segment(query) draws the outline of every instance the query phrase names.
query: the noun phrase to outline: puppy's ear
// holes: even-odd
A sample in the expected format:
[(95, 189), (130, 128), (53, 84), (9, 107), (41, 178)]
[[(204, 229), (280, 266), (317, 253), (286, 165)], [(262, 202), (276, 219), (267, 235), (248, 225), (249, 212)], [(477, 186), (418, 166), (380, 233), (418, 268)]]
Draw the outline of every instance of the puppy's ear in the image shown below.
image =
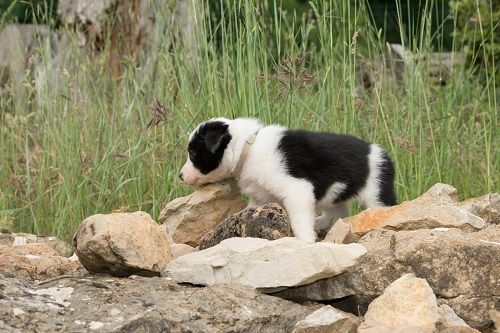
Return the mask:
[(207, 149), (213, 154), (220, 148), (225, 145), (231, 140), (231, 135), (228, 133), (227, 126), (223, 127), (218, 127), (209, 129), (206, 133), (205, 138), (205, 145)]

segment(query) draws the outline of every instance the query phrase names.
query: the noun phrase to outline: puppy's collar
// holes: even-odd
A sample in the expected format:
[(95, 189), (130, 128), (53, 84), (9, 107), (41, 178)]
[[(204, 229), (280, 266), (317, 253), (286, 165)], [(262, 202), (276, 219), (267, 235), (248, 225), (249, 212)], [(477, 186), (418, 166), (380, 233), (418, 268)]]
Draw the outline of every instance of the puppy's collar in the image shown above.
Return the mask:
[(236, 167), (233, 172), (233, 177), (238, 179), (241, 175), (242, 170), (245, 162), (248, 156), (249, 151), (251, 147), (255, 141), (257, 134), (258, 136), (259, 130), (258, 130), (248, 138), (245, 143), (243, 147), (243, 149)]

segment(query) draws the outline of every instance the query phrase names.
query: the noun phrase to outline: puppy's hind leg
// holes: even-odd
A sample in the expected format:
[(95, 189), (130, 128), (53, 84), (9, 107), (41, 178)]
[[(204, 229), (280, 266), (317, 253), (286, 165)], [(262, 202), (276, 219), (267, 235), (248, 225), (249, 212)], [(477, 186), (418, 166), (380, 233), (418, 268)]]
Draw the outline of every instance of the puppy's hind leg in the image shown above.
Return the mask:
[(316, 235), (314, 230), (315, 212), (315, 200), (313, 192), (309, 187), (303, 186), (291, 190), (287, 190), (283, 202), (284, 207), (288, 214), (290, 221), (291, 227), (295, 236), (296, 237), (306, 242), (313, 243), (316, 239)]
[(323, 214), (315, 219), (315, 229), (317, 232), (322, 231), (327, 231), (331, 228), (332, 224), (336, 222), (340, 218), (346, 217), (348, 215), (348, 211), (346, 202), (340, 202), (329, 207), (325, 209)]

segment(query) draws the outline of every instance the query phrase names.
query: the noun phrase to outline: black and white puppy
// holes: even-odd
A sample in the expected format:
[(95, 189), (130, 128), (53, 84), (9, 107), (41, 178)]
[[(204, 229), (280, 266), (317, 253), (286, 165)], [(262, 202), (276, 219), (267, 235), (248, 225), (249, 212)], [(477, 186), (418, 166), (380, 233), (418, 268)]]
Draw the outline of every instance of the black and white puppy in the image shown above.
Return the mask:
[[(347, 216), (346, 202), (351, 199), (357, 199), (367, 208), (389, 206), (397, 204), (393, 188), (394, 174), (394, 167), (389, 157), (377, 144), (371, 144), (351, 136), (288, 129), (279, 125), (264, 126), (254, 119), (241, 118), (233, 120), (222, 118), (215, 118), (200, 124), (190, 135), (188, 145), (189, 158), (181, 170), (180, 177), (185, 183), (196, 186), (219, 181), (228, 178), (237, 178), (241, 191), (250, 197), (249, 207), (274, 202), (280, 203), (288, 213), (292, 229), (296, 237), (308, 242), (314, 242), (316, 237), (315, 230), (327, 230), (338, 218)], [(322, 215), (315, 218), (317, 210), (323, 211)]]

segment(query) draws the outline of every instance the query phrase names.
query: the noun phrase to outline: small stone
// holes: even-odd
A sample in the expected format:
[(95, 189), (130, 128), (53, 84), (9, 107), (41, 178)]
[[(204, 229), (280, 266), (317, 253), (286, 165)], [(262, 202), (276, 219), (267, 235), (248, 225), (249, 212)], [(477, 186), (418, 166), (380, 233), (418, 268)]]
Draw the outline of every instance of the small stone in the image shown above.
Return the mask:
[(295, 326), (293, 333), (327, 333), (336, 332), (355, 333), (357, 329), (359, 322), (358, 318), (351, 314), (343, 312), (328, 305), (329, 306), (324, 306), (310, 314), (304, 319), (298, 322)]
[(371, 302), (365, 315), (365, 321), (359, 326), (358, 333), (375, 332), (390, 332), (394, 330), (409, 332), (433, 332), (439, 317), (436, 297), (426, 281), (416, 277), (410, 273), (403, 276), (389, 285), (386, 289), (383, 294)]
[(17, 316), (25, 314), (25, 311), (22, 310), (18, 308), (13, 308), (12, 311), (15, 316)]
[(484, 219), (487, 223), (500, 224), (500, 195), (497, 193), (492, 193), (477, 198), (473, 198), (465, 201), (459, 204), (460, 207), (471, 213)]
[(207, 286), (226, 283), (238, 283), (258, 289), (263, 292), (274, 292), (279, 288), (303, 285), (340, 274), (356, 263), (358, 259), (366, 253), (366, 249), (357, 243), (342, 245), (330, 243), (306, 243), (296, 238), (289, 237), (271, 241), (265, 239), (253, 238), (233, 238), (227, 239), (215, 246), (207, 249), (185, 255), (170, 262), (162, 275), (172, 277), (177, 283), (188, 283)]
[(252, 237), (273, 240), (285, 237), (293, 237), (293, 233), (290, 226), (286, 212), (281, 206), (275, 203), (271, 203), (263, 206), (247, 208), (240, 212), (228, 218), (215, 227), (214, 231), (209, 231), (201, 240), (199, 248), (202, 250), (219, 244), (222, 240), (234, 237)]
[(103, 327), (105, 325), (101, 322), (93, 321), (91, 321), (89, 325), (89, 328), (92, 330), (97, 330)]
[(240, 195), (238, 187), (235, 181), (228, 181), (219, 183), (209, 184), (201, 187), (191, 194), (187, 196), (175, 199), (166, 205), (159, 215), (159, 222), (162, 223), (168, 235), (172, 237), (174, 242), (187, 244), (193, 247), (197, 247), (205, 234), (213, 229), (223, 220), (245, 208), (246, 203)]
[(326, 242), (330, 242), (338, 244), (346, 244), (354, 242), (354, 238), (351, 225), (346, 223), (342, 219), (338, 219), (329, 231), (323, 241)]
[(170, 252), (172, 255), (172, 256), (174, 259), (189, 253), (196, 251), (197, 249), (194, 248), (186, 244), (171, 244), (170, 247)]
[(453, 310), (448, 305), (444, 304), (439, 307), (438, 312), (440, 317), (437, 326), (439, 333), (451, 333), (455, 332), (466, 333), (479, 333), (479, 331), (469, 327), (462, 319), (457, 316)]
[(89, 217), (83, 221), (74, 237), (76, 250), (75, 252), (83, 266), (91, 272), (103, 272), (118, 276), (127, 276), (133, 274), (149, 276), (158, 275), (165, 267), (168, 261), (172, 260), (164, 230), (151, 219), (150, 215), (144, 212), (127, 213), (99, 214)]

